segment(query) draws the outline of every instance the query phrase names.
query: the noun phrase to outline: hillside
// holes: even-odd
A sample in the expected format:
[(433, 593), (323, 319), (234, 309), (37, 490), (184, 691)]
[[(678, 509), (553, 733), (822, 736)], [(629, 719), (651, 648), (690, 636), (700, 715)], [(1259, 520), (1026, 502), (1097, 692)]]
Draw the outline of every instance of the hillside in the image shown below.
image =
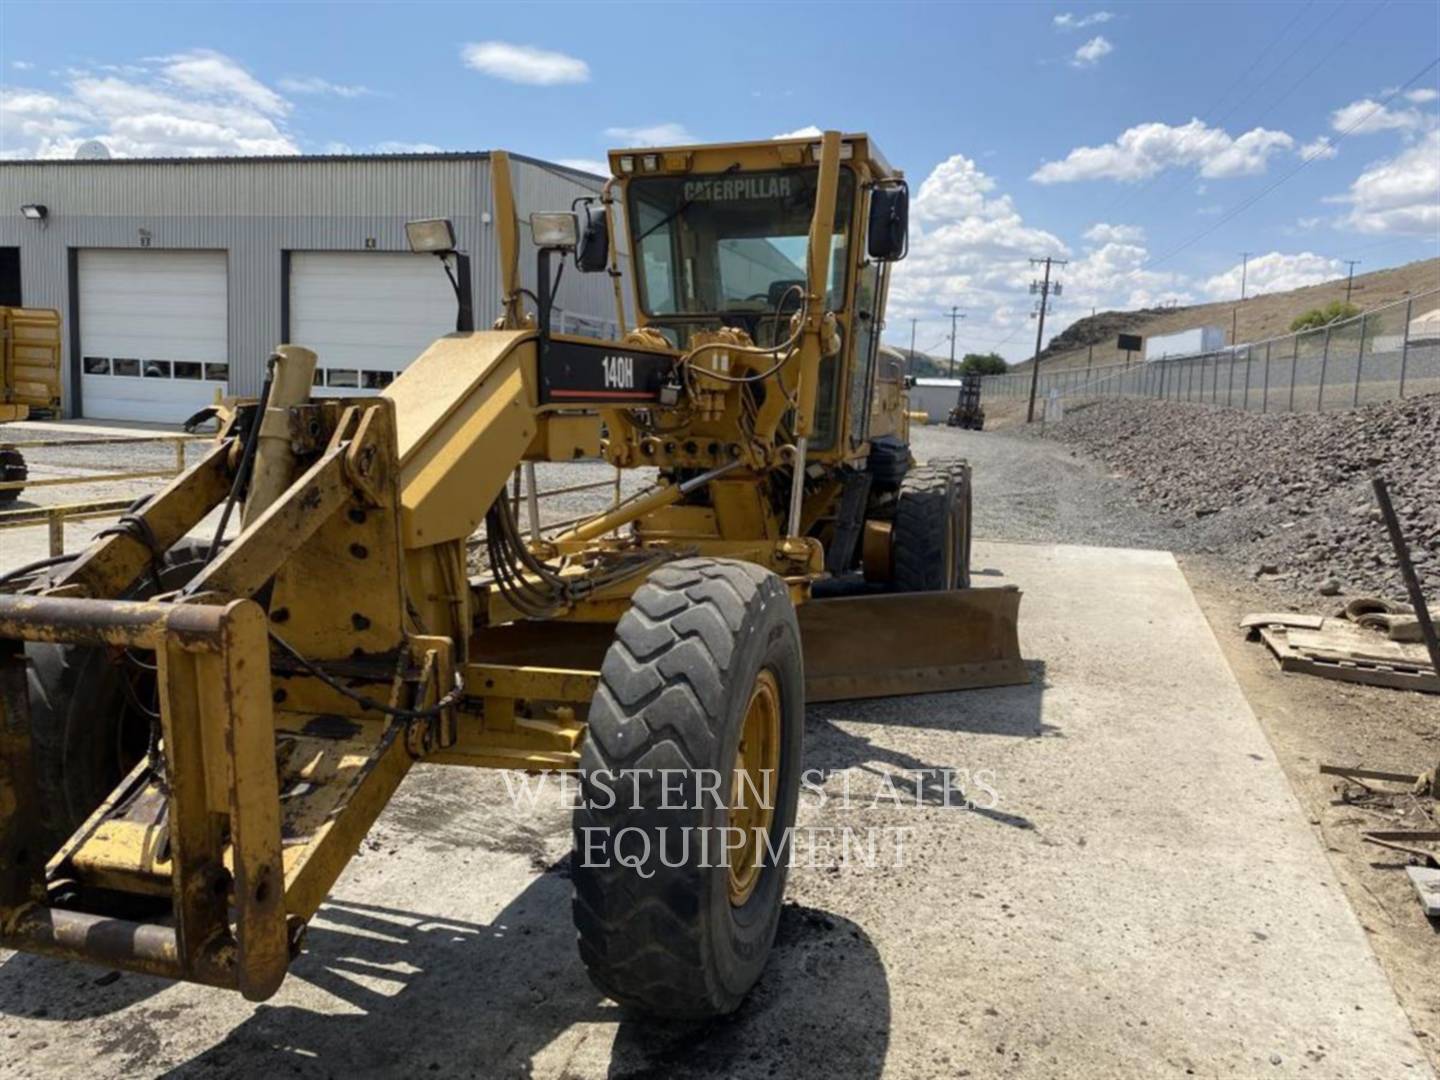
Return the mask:
[[(1040, 355), (1044, 370), (1087, 365), (1087, 347), (1093, 343), (1093, 362), (1096, 366), (1124, 361), (1126, 355), (1115, 348), (1117, 335), (1122, 332), (1137, 333), (1147, 338), (1205, 326), (1223, 326), (1228, 335), (1234, 316), (1237, 342), (1256, 341), (1288, 333), (1291, 320), (1307, 311), (1345, 297), (1345, 278), (1290, 291), (1251, 296), (1242, 303), (1235, 301), (1129, 312), (1105, 311), (1078, 321), (1053, 338)], [(1362, 309), (1370, 309), (1440, 287), (1440, 258), (1355, 276), (1351, 302)], [(1012, 370), (1029, 370), (1029, 359), (1012, 365)]]

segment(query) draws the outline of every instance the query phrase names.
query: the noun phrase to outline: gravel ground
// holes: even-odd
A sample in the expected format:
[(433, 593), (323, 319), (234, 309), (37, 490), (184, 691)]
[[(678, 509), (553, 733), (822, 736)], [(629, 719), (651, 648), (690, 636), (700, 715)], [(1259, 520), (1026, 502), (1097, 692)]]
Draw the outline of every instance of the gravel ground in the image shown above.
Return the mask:
[(1370, 484), (1372, 473), (1385, 477), (1428, 595), (1440, 595), (1440, 396), (1430, 395), (1338, 413), (1264, 415), (1165, 402), (1104, 400), (1069, 407), (1065, 421), (1044, 429), (1043, 440), (1082, 449), (1128, 479), (1140, 505), (1186, 532), (1193, 550), (1218, 555), (1252, 578), (1266, 578), (1274, 592), (1298, 603), (1315, 603), (1317, 596), (1382, 595), (1403, 600), (1405, 592)]

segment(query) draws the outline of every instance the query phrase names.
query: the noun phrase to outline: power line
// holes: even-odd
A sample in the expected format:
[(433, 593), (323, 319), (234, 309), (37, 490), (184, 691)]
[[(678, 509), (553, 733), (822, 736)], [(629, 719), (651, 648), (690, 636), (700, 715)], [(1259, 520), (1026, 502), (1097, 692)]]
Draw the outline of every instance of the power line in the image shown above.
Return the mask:
[[(1303, 157), (1296, 166), (1256, 194), (1245, 200), (1221, 216), (1212, 224), (1158, 258), (1146, 264), (1151, 269), (1162, 264), (1213, 232), (1262, 199), (1322, 155), (1322, 150), (1318, 149), (1310, 154)], [(1332, 147), (1345, 138), (1440, 63), (1440, 57), (1436, 57), (1403, 84), (1394, 90), (1362, 117), (1337, 135), (1328, 146)]]
[[(1258, 126), (1275, 111), (1278, 106), (1307, 81), (1342, 47), (1347, 44), (1370, 21), (1389, 4), (1390, 0), (1382, 0), (1382, 2), (1366, 8), (1356, 22), (1346, 31), (1301, 75), (1277, 96), (1269, 101), (1252, 122)], [(1328, 23), (1321, 20), (1272, 70), (1270, 75), (1257, 84), (1252, 93), (1239, 100), (1213, 123), (1218, 126), (1284, 67), (1297, 54), (1308, 45), (1310, 39)], [(1120, 199), (1105, 211), (1106, 216), (1120, 202), (1127, 201), (1134, 202), (1165, 175), (1163, 171), (1155, 176), (1142, 188)], [(1190, 180), (1190, 175), (1186, 172), (1160, 193), (1166, 200)]]
[[(1206, 122), (1203, 118), (1211, 115), (1238, 85), (1243, 85), (1244, 81), (1276, 45), (1285, 39), (1291, 29), (1315, 1), (1308, 0), (1271, 43), (1260, 51), (1245, 71), (1228, 85), (1217, 99), (1197, 116), (1205, 127)], [(1250, 93), (1239, 99), (1222, 115), (1209, 123), (1216, 127), (1263, 86), (1324, 26), (1325, 22), (1317, 22), (1295, 49), (1273, 68), (1268, 76), (1252, 88)], [(1157, 183), (1167, 171), (1163, 168), (1138, 188), (1122, 193), (1101, 212), (1102, 219), (1123, 203), (1133, 203)], [(1199, 136), (1192, 132), (1183, 137), (1176, 147), (1177, 152), (1189, 148), (1190, 142)]]

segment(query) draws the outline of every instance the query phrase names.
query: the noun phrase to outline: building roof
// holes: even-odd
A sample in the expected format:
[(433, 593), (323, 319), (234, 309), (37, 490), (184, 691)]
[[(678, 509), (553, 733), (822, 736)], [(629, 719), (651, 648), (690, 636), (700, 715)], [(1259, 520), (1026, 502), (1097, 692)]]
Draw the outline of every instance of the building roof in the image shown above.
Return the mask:
[[(94, 159), (56, 158), (12, 158), (0, 160), (0, 168), (8, 166), (68, 166), (173, 165), (355, 163), (415, 161), (477, 161), (489, 159), (491, 151), (438, 151), (397, 153), (345, 154), (251, 155), (159, 157), (121, 157)], [(605, 180), (609, 177), (510, 151), (509, 158), (551, 171), (591, 180)]]

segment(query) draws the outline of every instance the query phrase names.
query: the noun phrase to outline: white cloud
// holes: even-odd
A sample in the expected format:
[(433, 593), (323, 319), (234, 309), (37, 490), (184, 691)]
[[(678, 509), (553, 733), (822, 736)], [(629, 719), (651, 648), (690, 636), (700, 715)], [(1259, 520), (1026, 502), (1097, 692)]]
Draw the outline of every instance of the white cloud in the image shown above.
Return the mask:
[(1440, 92), (1433, 88), (1426, 87), (1412, 90), (1405, 94), (1406, 99), (1415, 104), (1426, 104), (1440, 99)]
[(336, 84), (318, 76), (280, 78), (277, 84), (284, 91), (296, 94), (326, 95), (349, 99), (372, 95), (374, 91), (362, 85), (354, 84)]
[(1270, 155), (1292, 148), (1295, 141), (1289, 134), (1257, 127), (1234, 138), (1220, 128), (1210, 128), (1198, 118), (1178, 127), (1156, 121), (1131, 127), (1112, 142), (1098, 146), (1076, 147), (1063, 160), (1045, 162), (1030, 178), (1040, 183), (1060, 183), (1099, 179), (1143, 181), (1170, 167), (1194, 167), (1205, 177), (1213, 179), (1265, 173)]
[(1371, 134), (1386, 131), (1415, 131), (1434, 126), (1434, 118), (1414, 108), (1394, 109), (1369, 99), (1361, 99), (1334, 111), (1331, 116), (1331, 127), (1337, 132), (1348, 132), (1354, 134)]
[(584, 172), (607, 177), (612, 174), (607, 160), (583, 158), (562, 158), (557, 161), (557, 164)]
[(1338, 155), (1338, 150), (1330, 138), (1322, 135), (1310, 142), (1303, 145), (1298, 149), (1301, 157), (1307, 160), (1324, 160), (1333, 158)]
[(1239, 298), (1243, 272), (1246, 295), (1284, 291), (1322, 283), (1342, 276), (1345, 266), (1340, 260), (1307, 252), (1289, 254), (1273, 251), (1250, 259), (1247, 264), (1237, 263), (1232, 267), (1203, 281), (1199, 287), (1203, 294), (1215, 301)]
[[(899, 327), (913, 315), (925, 319), (955, 303), (971, 312), (961, 331), (974, 333), (976, 341), (1022, 324), (1026, 318), (1008, 305), (1025, 290), (1030, 274), (1029, 257), (1068, 254), (1065, 244), (1051, 232), (1026, 225), (1009, 196), (995, 193), (995, 181), (977, 168), (971, 159), (957, 154), (938, 165), (919, 187), (911, 204), (911, 249), (906, 261), (896, 264), (890, 302), (891, 325)], [(1015, 342), (1016, 356), (1023, 352), (1023, 334)]]
[(16, 70), (21, 71), (27, 71), (34, 69), (34, 64), (30, 62), (22, 60), (16, 60), (11, 62), (11, 67)]
[(1183, 274), (1148, 270), (1144, 230), (1137, 225), (1095, 223), (1085, 233), (1086, 246), (1077, 254), (1052, 232), (1026, 224), (1011, 197), (997, 191), (997, 183), (961, 154), (941, 163), (921, 184), (912, 203), (910, 256), (895, 267), (889, 315), (895, 344), (908, 345), (909, 318), (932, 319), (955, 303), (969, 312), (959, 334), (962, 351), (997, 348), (1012, 361), (1028, 357), (1033, 346), (1035, 324), (1030, 321), (1028, 287), (1036, 272), (1029, 259), (1049, 255), (1069, 258), (1069, 264), (1055, 272), (1064, 285), (1063, 298), (1052, 302), (1046, 333), (1057, 333), (1095, 307), (1103, 310), (1154, 306), (1171, 300), (1186, 303), (1193, 299)]
[(605, 135), (610, 138), (620, 140), (629, 146), (667, 146), (692, 144), (698, 141), (697, 137), (687, 130), (682, 123), (665, 122), (648, 126), (638, 127), (610, 127), (605, 130)]
[(428, 142), (416, 142), (392, 140), (386, 140), (374, 144), (371, 152), (382, 154), (419, 154), (440, 153), (444, 152), (444, 148)]
[(299, 146), (285, 123), (292, 106), (288, 100), (249, 73), (238, 61), (213, 50), (201, 49), (114, 69), (122, 74), (104, 74), (83, 70), (68, 71), (65, 90), (45, 93), (16, 87), (0, 93), (0, 156), (8, 158), (70, 158), (82, 141), (98, 137), (116, 157), (153, 156), (285, 155), (299, 153)]
[(1339, 223), (1363, 233), (1383, 234), (1388, 233), (1434, 235), (1440, 228), (1440, 131), (1432, 130), (1419, 141), (1392, 158), (1373, 163), (1352, 182), (1349, 193), (1336, 200), (1351, 203), (1351, 210)]
[(807, 125), (793, 131), (777, 134), (771, 138), (778, 140), (786, 139), (820, 137), (823, 133), (819, 127), (814, 125)]
[(248, 104), (268, 115), (284, 115), (290, 111), (290, 105), (285, 99), (250, 75), (240, 64), (221, 53), (206, 48), (163, 58), (162, 78), (167, 82), (184, 90), (206, 96), (224, 98), (235, 102)]
[(1095, 66), (1104, 57), (1114, 51), (1113, 45), (1102, 35), (1098, 35), (1077, 48), (1071, 62), (1074, 67), (1088, 67)]
[(1115, 225), (1104, 223), (1097, 223), (1089, 228), (1083, 235), (1085, 239), (1099, 244), (1114, 243), (1123, 243), (1134, 244), (1143, 243), (1145, 237), (1144, 228), (1134, 225)]
[(1066, 31), (1076, 29), (1081, 29), (1094, 25), (1106, 23), (1115, 17), (1112, 12), (1101, 10), (1085, 15), (1077, 15), (1069, 12), (1058, 14), (1053, 17), (1053, 24), (1056, 29)]
[(588, 82), (591, 73), (586, 62), (563, 53), (498, 41), (487, 41), (467, 44), (462, 49), (462, 59), (466, 66), (488, 75), (508, 81), (529, 85), (551, 85)]

